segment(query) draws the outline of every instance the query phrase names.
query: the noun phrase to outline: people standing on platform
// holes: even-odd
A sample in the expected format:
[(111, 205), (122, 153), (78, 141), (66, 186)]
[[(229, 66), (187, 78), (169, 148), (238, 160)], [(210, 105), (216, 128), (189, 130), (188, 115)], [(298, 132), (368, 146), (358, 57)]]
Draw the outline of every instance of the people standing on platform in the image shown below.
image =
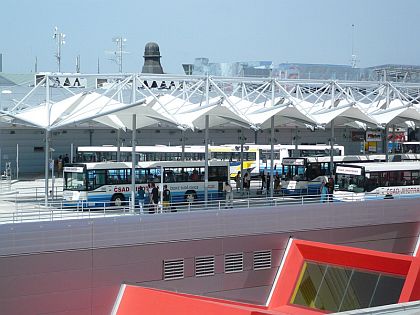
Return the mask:
[(327, 184), (326, 184), (328, 191), (328, 198), (329, 202), (332, 202), (333, 200), (334, 184), (334, 179), (331, 177), (330, 177)]
[(156, 186), (154, 182), (151, 183), (152, 189), (151, 193), (153, 208), (153, 213), (157, 213), (158, 212), (159, 196), (159, 190), (157, 186)]
[(237, 193), (240, 190), (241, 186), (241, 173), (239, 170), (235, 177), (236, 189)]
[(266, 185), (266, 177), (267, 177), (266, 173), (266, 169), (262, 172), (261, 173), (261, 194), (264, 194), (265, 193)]
[(326, 201), (328, 194), (328, 189), (327, 184), (324, 178), (321, 183), (320, 190), (320, 195), (321, 195), (320, 199), (321, 203), (327, 202)]
[(143, 187), (141, 186), (140, 186), (137, 193), (138, 194), (139, 206), (140, 209), (139, 212), (141, 214), (145, 213), (143, 212), (145, 200), (145, 191)]
[(281, 182), (280, 177), (277, 171), (276, 174), (274, 178), (274, 191), (277, 195), (280, 191), (281, 187)]
[(232, 208), (233, 206), (233, 191), (231, 186), (229, 182), (230, 181), (226, 181), (226, 182), (223, 189), (225, 193), (225, 208)]
[(169, 190), (167, 185), (164, 185), (163, 194), (163, 210), (164, 212), (169, 211), (170, 211), (170, 204), (171, 194), (170, 190)]
[(250, 177), (248, 172), (247, 171), (244, 175), (243, 181), (243, 185), (244, 189), (247, 193), (249, 193), (250, 185)]

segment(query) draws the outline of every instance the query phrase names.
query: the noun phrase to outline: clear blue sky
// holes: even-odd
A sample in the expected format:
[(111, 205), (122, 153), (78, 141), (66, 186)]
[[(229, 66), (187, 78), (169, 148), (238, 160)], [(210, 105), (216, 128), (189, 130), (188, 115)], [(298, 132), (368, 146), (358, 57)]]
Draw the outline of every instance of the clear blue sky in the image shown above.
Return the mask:
[(310, 63), (350, 64), (351, 52), (352, 24), (354, 24), (354, 48), (359, 60), (358, 66), (363, 67), (391, 63), (420, 65), (420, 59), (420, 0), (288, 0), (213, 0), (209, 1), (177, 0), (146, 1), (122, 0), (75, 0), (67, 1), (1, 0), (0, 5), (0, 51), (3, 55), (3, 72), (24, 73), (33, 71), (35, 56), (38, 60), (38, 71), (56, 71), (55, 43), (52, 37), (55, 25), (66, 35), (66, 43), (63, 47), (62, 58), (62, 72), (74, 72), (76, 55), (81, 55), (81, 71), (87, 73), (95, 73), (97, 69), (97, 59), (100, 59), (101, 72), (118, 72), (118, 67), (105, 52), (114, 50), (115, 46), (111, 39), (115, 36), (124, 36), (127, 40), (126, 50), (131, 53), (124, 56), (123, 71), (128, 72), (140, 72), (143, 64), (144, 45), (153, 40), (160, 46), (164, 71), (168, 73), (183, 73), (181, 63), (193, 63), (195, 57), (207, 57), (214, 62), (269, 60), (279, 63), (285, 62)]

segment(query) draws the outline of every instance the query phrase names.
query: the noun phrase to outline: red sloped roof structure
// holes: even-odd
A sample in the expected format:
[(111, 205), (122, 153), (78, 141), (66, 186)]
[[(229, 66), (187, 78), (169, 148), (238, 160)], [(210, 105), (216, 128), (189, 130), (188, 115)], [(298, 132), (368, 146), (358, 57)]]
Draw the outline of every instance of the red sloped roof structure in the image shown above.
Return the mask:
[(339, 268), (350, 268), (354, 270), (395, 276), (399, 279), (403, 279), (403, 284), (398, 303), (420, 300), (420, 251), (414, 256), (396, 254), (322, 243), (300, 240), (291, 240), (289, 243), (275, 279), (272, 289), (265, 305), (256, 305), (192, 295), (142, 287), (133, 285), (123, 284), (112, 314), (122, 315), (143, 313), (151, 315), (156, 314), (186, 315), (193, 314), (208, 315), (212, 314), (225, 315), (262, 315), (266, 314), (275, 315), (311, 315), (328, 313), (330, 311), (298, 305), (292, 303), (302, 279), (303, 269), (307, 262), (318, 264), (322, 264)]

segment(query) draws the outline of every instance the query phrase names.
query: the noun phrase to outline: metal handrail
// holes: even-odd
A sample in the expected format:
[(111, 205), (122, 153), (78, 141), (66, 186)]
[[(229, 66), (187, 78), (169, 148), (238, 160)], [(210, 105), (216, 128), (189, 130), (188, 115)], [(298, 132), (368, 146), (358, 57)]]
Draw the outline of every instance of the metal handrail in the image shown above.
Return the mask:
[[(223, 200), (215, 200), (204, 202), (203, 201), (171, 203), (169, 207), (165, 207), (161, 204), (155, 205), (145, 205), (144, 209), (141, 213), (137, 203), (134, 210), (130, 207), (130, 201), (124, 201), (120, 206), (116, 206), (109, 202), (95, 202), (95, 207), (87, 206), (86, 202), (75, 202), (71, 203), (67, 201), (59, 200), (50, 201), (47, 206), (42, 202), (35, 200), (16, 200), (9, 203), (15, 205), (13, 212), (0, 212), (0, 224), (11, 223), (17, 223), (33, 221), (49, 221), (73, 219), (86, 219), (115, 216), (134, 215), (162, 215), (170, 213), (196, 212), (199, 211), (227, 211), (231, 209), (267, 207), (274, 207), (296, 205), (304, 205), (318, 203), (327, 203), (336, 202), (331, 194), (324, 199), (319, 195), (309, 195), (283, 196), (273, 197), (265, 196), (254, 197), (240, 196), (231, 202)], [(350, 193), (347, 201), (366, 201), (369, 199), (364, 200), (353, 198)], [(410, 196), (404, 195), (393, 195), (395, 199), (410, 198)], [(379, 197), (379, 195), (372, 195), (372, 197)]]

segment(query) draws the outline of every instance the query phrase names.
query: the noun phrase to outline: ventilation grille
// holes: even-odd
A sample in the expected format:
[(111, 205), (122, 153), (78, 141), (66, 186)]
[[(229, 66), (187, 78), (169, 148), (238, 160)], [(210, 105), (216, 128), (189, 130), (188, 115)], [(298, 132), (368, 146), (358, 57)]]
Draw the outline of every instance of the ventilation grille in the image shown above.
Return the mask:
[(254, 256), (253, 260), (254, 270), (268, 269), (271, 268), (271, 251), (256, 251), (258, 252), (254, 252)]
[(235, 254), (226, 254), (225, 257), (225, 273), (228, 273), (239, 272), (243, 271), (243, 253), (239, 253)]
[(170, 260), (164, 261), (164, 267), (163, 265), (164, 273), (164, 280), (169, 280), (180, 279), (184, 278), (184, 260), (182, 259), (179, 259), (175, 260)]
[(213, 256), (207, 256), (203, 257), (196, 257), (195, 260), (195, 273), (196, 277), (207, 276), (214, 275), (215, 273), (215, 257)]

